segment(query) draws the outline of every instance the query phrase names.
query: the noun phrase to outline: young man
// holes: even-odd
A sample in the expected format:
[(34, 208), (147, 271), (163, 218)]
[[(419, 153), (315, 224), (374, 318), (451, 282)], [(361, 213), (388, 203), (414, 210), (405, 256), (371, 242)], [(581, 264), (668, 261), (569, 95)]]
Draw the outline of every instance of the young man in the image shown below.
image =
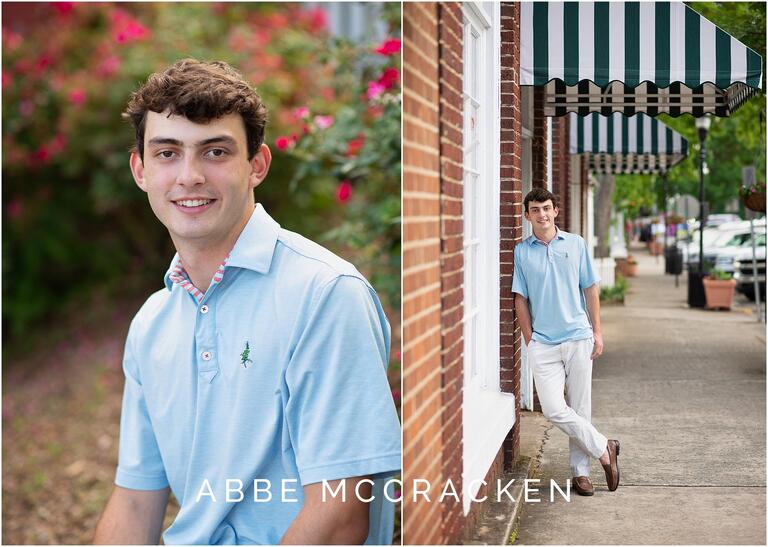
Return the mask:
[(131, 97), (126, 113), (136, 129), (136, 150), (130, 155), (130, 170), (158, 219), (167, 227), (177, 252), (164, 279), (165, 287), (150, 297), (131, 323), (124, 356), (125, 382), (116, 486), (97, 527), (95, 543), (159, 543), (170, 487), (181, 506), (177, 517), (163, 535), (165, 544), (265, 544), (392, 543), (394, 507), (384, 494), (385, 481), (400, 468), (400, 428), (386, 376), (390, 339), (389, 326), (373, 288), (352, 265), (305, 238), (283, 229), (254, 200), (253, 190), (266, 178), (271, 162), (270, 150), (263, 142), (267, 112), (259, 96), (230, 65), (185, 59), (154, 75)]
[(557, 229), (555, 220), (559, 213), (556, 196), (547, 190), (537, 188), (528, 193), (524, 199), (525, 218), (532, 224), (533, 234), (515, 247), (513, 285), (516, 315), (527, 347), (528, 358), (544, 416), (569, 436), (570, 462), (575, 490), (582, 495), (593, 495), (594, 488), (589, 478), (591, 457), (599, 459), (604, 469), (609, 490), (616, 490), (619, 484), (619, 470), (617, 460), (620, 446), (618, 440), (607, 440), (591, 423), (591, 362), (604, 352), (599, 313), (599, 279), (594, 271), (583, 238)]

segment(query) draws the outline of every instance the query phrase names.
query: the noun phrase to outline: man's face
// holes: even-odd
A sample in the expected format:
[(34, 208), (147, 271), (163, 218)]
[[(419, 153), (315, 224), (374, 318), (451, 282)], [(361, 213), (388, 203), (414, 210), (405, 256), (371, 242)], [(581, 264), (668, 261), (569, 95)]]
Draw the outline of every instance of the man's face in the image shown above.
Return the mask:
[(247, 157), (246, 136), (244, 124), (239, 114), (230, 114), (203, 124), (195, 123), (182, 116), (160, 114), (149, 111), (146, 118), (143, 162), (135, 151), (131, 156), (131, 169), (138, 186), (147, 193), (151, 208), (160, 221), (166, 226), (176, 246), (187, 244), (208, 246), (220, 244), (234, 237), (243, 227), (253, 210), (253, 190), (266, 176), (271, 159), (268, 147), (264, 144), (250, 162)]
[(547, 231), (554, 226), (554, 219), (558, 216), (559, 210), (553, 206), (552, 200), (549, 199), (543, 202), (530, 201), (528, 205), (528, 212), (525, 213), (525, 217), (534, 227), (539, 232)]

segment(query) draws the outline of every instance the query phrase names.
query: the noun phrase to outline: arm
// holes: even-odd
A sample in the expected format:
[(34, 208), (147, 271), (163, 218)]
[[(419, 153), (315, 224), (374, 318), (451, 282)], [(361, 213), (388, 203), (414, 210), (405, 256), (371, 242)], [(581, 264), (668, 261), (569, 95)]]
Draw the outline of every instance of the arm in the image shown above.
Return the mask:
[(166, 511), (169, 494), (169, 487), (159, 490), (133, 490), (116, 486), (97, 525), (93, 544), (159, 544), (162, 526)]
[(515, 293), (515, 314), (523, 336), (525, 345), (527, 345), (530, 341), (533, 333), (532, 328), (532, 324), (529, 307), (528, 306), (528, 300), (519, 293)]
[(600, 319), (599, 284), (595, 283), (584, 290), (588, 312), (592, 326), (595, 341), (593, 352), (591, 356), (593, 360), (602, 354), (604, 350)]
[[(370, 477), (359, 477), (354, 479), (346, 479), (346, 502), (341, 501), (341, 496), (333, 497), (326, 490), (326, 502), (322, 501), (323, 482), (304, 485), (304, 504), (296, 518), (291, 524), (281, 540), (280, 544), (364, 544), (369, 532), (369, 503), (360, 500), (355, 493), (357, 482)], [(368, 499), (371, 495), (371, 483), (363, 483), (359, 489), (359, 498)], [(328, 481), (328, 486), (334, 491), (340, 481)]]

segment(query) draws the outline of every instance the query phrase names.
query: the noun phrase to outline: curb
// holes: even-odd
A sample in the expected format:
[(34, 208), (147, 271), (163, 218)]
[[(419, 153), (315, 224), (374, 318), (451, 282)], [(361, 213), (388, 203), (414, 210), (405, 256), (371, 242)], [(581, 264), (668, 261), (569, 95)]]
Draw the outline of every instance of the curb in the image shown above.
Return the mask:
[(535, 478), (538, 471), (544, 444), (548, 438), (552, 427), (540, 412), (523, 411), (521, 419), (520, 455), (512, 470), (501, 474), (497, 479), (504, 485), (514, 479), (513, 485), (507, 490), (515, 501), (510, 500), (505, 494), (501, 502), (496, 502), (498, 490), (494, 480), (494, 488), (489, 489), (488, 500), (484, 502), (483, 516), (463, 542), (467, 545), (506, 545), (515, 543), (519, 521), (524, 503), (522, 499), (525, 479)]

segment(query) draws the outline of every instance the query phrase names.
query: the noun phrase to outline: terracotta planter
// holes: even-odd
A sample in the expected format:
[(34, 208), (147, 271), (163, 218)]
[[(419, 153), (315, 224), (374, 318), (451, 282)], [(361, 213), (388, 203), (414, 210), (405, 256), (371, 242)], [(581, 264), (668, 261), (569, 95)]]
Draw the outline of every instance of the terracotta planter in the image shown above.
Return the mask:
[(733, 295), (736, 285), (736, 281), (732, 279), (728, 280), (715, 280), (708, 277), (704, 277), (703, 281), (706, 299), (706, 307), (709, 309), (725, 309), (730, 310), (732, 306)]
[(766, 212), (766, 194), (761, 192), (748, 194), (747, 196), (743, 196), (742, 200), (746, 208), (758, 212)]
[(628, 258), (621, 258), (619, 259), (615, 259), (616, 263), (615, 268), (615, 274), (620, 275), (624, 277), (635, 277), (637, 274), (637, 263), (633, 258), (631, 263)]

